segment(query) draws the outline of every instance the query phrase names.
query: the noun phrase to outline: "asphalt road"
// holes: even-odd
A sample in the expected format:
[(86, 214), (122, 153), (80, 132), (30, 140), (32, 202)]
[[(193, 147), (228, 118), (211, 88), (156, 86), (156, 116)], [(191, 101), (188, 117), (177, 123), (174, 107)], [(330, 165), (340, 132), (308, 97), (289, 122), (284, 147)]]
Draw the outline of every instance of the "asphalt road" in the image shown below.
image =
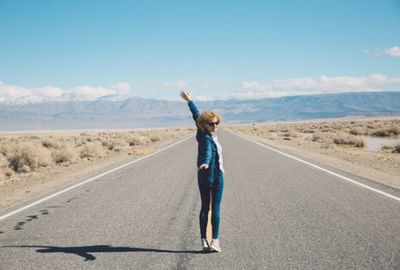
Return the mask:
[[(224, 150), (225, 186), (221, 212), (220, 241), (222, 253), (200, 253), (198, 218), (200, 202), (196, 179), (196, 155), (197, 145), (193, 137), (157, 154), (62, 194), (0, 221), (0, 269), (8, 270), (15, 269), (400, 269), (400, 202), (356, 185), (245, 140), (235, 135), (221, 131), (219, 137)], [(389, 190), (394, 196), (399, 196), (399, 191)], [(365, 181), (352, 175), (355, 180)]]

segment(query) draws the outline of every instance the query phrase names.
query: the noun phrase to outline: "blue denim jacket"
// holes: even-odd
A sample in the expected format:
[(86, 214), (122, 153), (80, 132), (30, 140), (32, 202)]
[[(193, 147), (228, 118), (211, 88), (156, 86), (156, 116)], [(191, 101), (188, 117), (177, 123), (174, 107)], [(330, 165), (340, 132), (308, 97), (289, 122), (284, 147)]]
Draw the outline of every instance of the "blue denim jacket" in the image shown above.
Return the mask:
[[(219, 160), (217, 148), (212, 138), (211, 134), (207, 132), (203, 132), (200, 128), (197, 128), (196, 139), (198, 143), (198, 150), (197, 163), (198, 167), (202, 164), (207, 164), (209, 165), (208, 169), (203, 169), (198, 171), (198, 184), (207, 187), (211, 187), (215, 180), (220, 174), (219, 164), (218, 160)], [(200, 114), (200, 113), (193, 101), (189, 101), (188, 104), (194, 120), (196, 121)]]

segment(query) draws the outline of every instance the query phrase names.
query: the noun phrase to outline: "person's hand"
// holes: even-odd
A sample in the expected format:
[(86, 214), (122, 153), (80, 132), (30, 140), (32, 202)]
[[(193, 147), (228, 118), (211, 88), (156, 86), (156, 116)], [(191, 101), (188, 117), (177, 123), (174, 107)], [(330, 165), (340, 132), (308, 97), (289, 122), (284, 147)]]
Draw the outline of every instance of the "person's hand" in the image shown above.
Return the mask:
[(189, 92), (182, 91), (181, 90), (180, 95), (185, 101), (189, 101), (191, 100), (191, 96)]
[(204, 169), (208, 169), (209, 165), (208, 167), (208, 164), (202, 164), (201, 166), (200, 164), (199, 170)]

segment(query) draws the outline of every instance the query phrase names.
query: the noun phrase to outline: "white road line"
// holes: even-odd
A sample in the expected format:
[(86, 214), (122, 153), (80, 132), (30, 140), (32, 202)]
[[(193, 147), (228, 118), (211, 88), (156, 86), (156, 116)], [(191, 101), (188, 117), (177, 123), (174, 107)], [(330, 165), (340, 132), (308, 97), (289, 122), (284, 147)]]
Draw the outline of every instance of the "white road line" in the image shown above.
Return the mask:
[(30, 204), (13, 211), (2, 216), (0, 216), (0, 221), (4, 219), (22, 211), (36, 205), (48, 200), (75, 188), (88, 183), (106, 175), (116, 171), (133, 164), (139, 161), (150, 157), (160, 152), (170, 148), (193, 137), (193, 135), (191, 135), (177, 142), (150, 154), (137, 159), (105, 172), (83, 181), (79, 183), (60, 191), (53, 194)]
[(235, 135), (240, 137), (248, 141), (252, 142), (261, 146), (265, 148), (280, 154), (310, 166), (342, 179), (349, 182), (367, 189), (385, 196), (392, 199), (396, 200), (400, 202), (400, 198), (390, 194), (382, 191), (361, 183), (357, 181), (329, 170), (314, 164), (301, 159), (289, 154), (283, 152), (268, 146), (254, 140), (246, 136), (245, 136), (226, 130), (228, 132)]

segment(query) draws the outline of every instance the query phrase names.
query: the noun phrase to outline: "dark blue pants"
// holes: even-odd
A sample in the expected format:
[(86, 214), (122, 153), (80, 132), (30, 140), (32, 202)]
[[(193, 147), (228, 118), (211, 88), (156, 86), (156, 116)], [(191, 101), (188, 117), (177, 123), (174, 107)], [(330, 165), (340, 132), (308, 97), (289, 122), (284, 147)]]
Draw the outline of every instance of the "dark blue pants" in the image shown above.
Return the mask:
[(217, 239), (219, 234), (220, 214), (220, 207), (222, 199), (223, 190), (224, 184), (224, 176), (221, 170), (219, 174), (215, 179), (213, 184), (211, 187), (207, 187), (199, 185), (201, 200), (200, 223), (200, 228), (201, 238), (206, 238), (206, 233), (208, 218), (208, 214), (210, 207), (210, 201), (211, 199), (212, 213), (211, 219), (212, 229), (212, 238)]

